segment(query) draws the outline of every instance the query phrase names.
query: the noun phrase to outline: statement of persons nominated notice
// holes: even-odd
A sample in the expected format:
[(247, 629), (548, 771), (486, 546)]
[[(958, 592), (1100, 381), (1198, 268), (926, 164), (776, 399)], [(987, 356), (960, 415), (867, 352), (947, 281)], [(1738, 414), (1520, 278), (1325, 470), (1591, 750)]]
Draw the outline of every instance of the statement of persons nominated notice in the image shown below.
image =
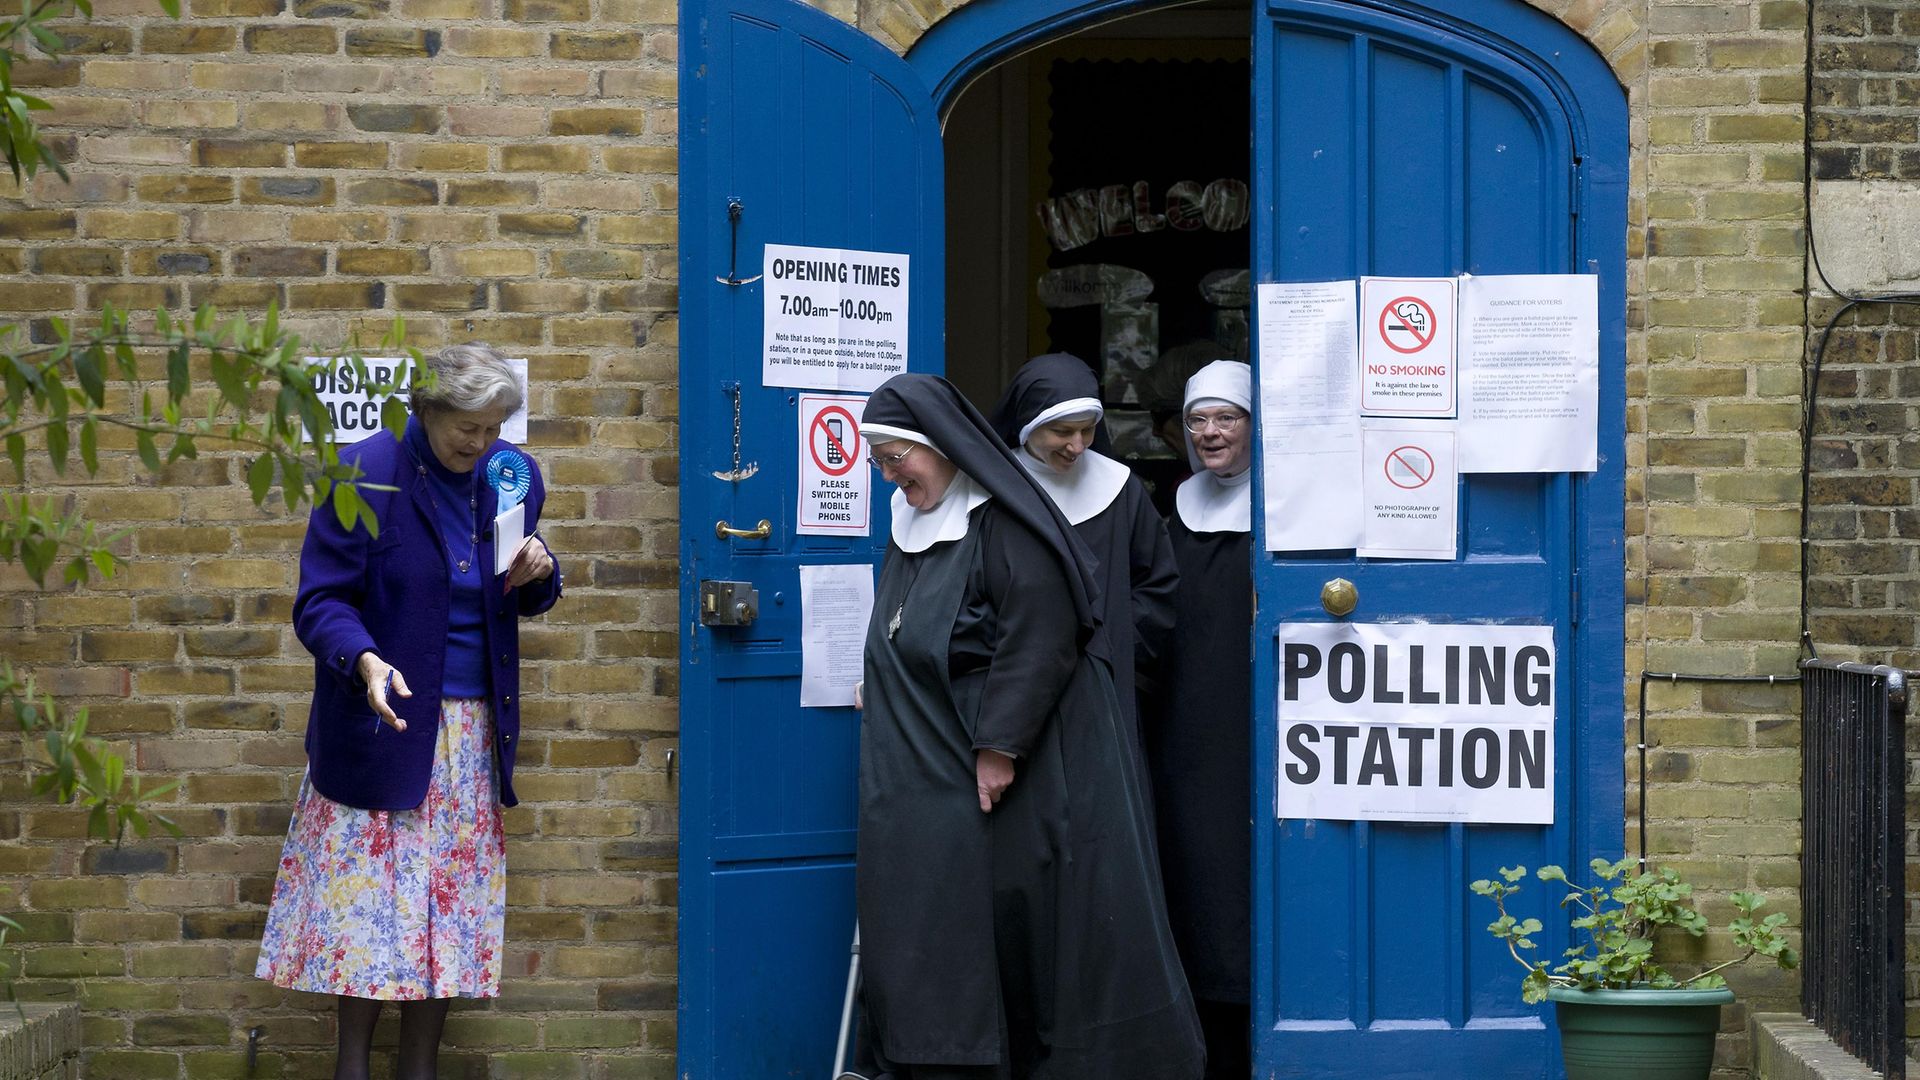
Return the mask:
[(1543, 625), (1284, 623), (1277, 628), (1278, 712), (1276, 811), (1279, 818), (1545, 824), (1553, 822), (1555, 703), (1559, 689), (1552, 627)]
[(906, 254), (767, 244), (763, 264), (763, 385), (870, 392), (890, 377), (906, 370), (908, 360), (909, 258)]

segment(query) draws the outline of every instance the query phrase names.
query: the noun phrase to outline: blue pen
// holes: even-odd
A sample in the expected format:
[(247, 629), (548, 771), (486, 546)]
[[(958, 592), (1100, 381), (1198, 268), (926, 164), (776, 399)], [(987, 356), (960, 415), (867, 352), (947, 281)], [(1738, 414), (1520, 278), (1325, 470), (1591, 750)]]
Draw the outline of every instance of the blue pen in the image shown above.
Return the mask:
[[(384, 682), (385, 692), (385, 697), (389, 702), (389, 708), (391, 708), (390, 701), (392, 695), (393, 679), (393, 668), (386, 673)], [(381, 717), (376, 713), (374, 725), (374, 734), (378, 734), (383, 722)]]

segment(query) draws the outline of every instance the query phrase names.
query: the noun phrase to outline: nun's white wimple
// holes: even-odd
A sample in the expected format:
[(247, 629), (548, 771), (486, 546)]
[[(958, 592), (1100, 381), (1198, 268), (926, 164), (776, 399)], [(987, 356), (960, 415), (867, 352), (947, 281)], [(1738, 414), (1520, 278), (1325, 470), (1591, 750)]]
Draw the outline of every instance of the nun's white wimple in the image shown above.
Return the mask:
[(874, 423), (861, 423), (861, 437), (871, 445), (900, 440), (910, 441), (927, 447), (946, 457), (928, 436), (915, 430)]
[(1024, 445), (1039, 428), (1062, 419), (1071, 418), (1097, 421), (1105, 415), (1103, 405), (1098, 399), (1087, 397), (1064, 400), (1044, 409), (1021, 429), (1018, 436), (1019, 443)]

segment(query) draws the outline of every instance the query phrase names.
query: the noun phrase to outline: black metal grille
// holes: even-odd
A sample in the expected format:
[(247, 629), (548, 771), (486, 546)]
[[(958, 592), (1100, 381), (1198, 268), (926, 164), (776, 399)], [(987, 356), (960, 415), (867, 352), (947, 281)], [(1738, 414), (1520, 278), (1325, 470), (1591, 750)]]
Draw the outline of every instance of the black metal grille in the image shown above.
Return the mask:
[(1843, 1048), (1892, 1080), (1905, 1078), (1904, 995), (1904, 775), (1907, 672), (1889, 666), (1802, 660), (1804, 845), (1803, 864), (1804, 936), (1804, 1013)]

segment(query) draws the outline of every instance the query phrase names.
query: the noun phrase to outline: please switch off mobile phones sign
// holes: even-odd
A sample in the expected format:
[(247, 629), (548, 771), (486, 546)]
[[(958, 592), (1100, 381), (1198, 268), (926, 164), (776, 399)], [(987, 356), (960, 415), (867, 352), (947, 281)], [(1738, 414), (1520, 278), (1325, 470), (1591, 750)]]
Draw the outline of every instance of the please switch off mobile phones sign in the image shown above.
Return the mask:
[(859, 428), (866, 397), (802, 393), (798, 397), (799, 429), (799, 509), (796, 532), (802, 535), (869, 535), (871, 474)]

